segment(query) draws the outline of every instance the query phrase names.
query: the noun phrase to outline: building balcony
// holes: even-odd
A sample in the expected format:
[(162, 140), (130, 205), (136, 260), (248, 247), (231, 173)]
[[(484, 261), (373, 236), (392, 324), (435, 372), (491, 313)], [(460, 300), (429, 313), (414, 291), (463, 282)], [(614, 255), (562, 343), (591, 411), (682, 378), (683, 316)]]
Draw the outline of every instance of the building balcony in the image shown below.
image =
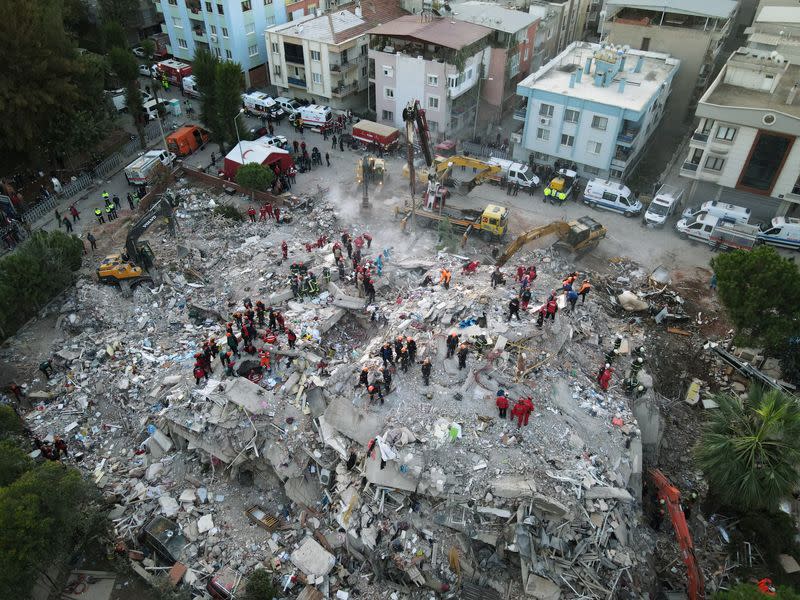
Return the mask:
[(690, 177), (694, 177), (699, 168), (699, 163), (693, 163), (685, 160), (681, 168), (681, 175)]
[(619, 133), (617, 137), (617, 143), (626, 146), (632, 146), (634, 143), (641, 129), (625, 129)]
[(289, 76), (287, 80), (288, 85), (297, 87), (301, 87), (305, 89), (307, 87), (306, 80), (297, 77), (293, 77)]
[(332, 96), (341, 98), (358, 92), (358, 83), (356, 82), (345, 84), (341, 84), (336, 87), (332, 89)]
[(526, 114), (527, 112), (526, 108), (522, 108), (520, 109), (516, 109), (513, 114), (513, 119), (518, 121), (525, 122), (526, 118)]
[(345, 72), (357, 66), (361, 66), (366, 59), (366, 55), (359, 54), (353, 57), (349, 57), (346, 61), (342, 62), (338, 59), (333, 59), (334, 54), (330, 54), (331, 60), (329, 64), (330, 70), (333, 72)]
[(628, 163), (628, 158), (623, 158), (615, 156), (611, 161), (611, 166), (623, 170), (627, 167)]
[(204, 42), (207, 41), (207, 33), (205, 29), (201, 28), (193, 28), (193, 39)]
[(708, 133), (694, 131), (691, 137), (691, 140), (697, 142), (704, 144), (708, 142), (709, 137)]

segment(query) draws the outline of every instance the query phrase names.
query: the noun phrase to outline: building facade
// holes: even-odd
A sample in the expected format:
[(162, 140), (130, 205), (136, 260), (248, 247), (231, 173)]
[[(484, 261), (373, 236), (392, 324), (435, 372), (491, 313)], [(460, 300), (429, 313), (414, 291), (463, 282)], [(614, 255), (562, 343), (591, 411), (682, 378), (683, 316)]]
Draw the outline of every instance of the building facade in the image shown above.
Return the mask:
[(515, 158), (526, 163), (532, 155), (535, 162), (552, 166), (556, 159), (575, 165), (579, 175), (589, 178), (599, 177), (622, 180), (632, 172), (641, 157), (645, 145), (663, 116), (664, 106), (670, 94), (672, 81), (680, 65), (680, 61), (666, 54), (623, 49), (586, 42), (575, 42), (546, 65), (522, 81), (517, 92), (527, 100), (523, 133), (513, 149)]
[(337, 109), (360, 109), (367, 105), (368, 75), (368, 53), (369, 37), (366, 32), (380, 22), (393, 19), (404, 14), (395, 2), (388, 0), (381, 0), (363, 4), (364, 8), (353, 5), (320, 16), (310, 15), (298, 18), (289, 23), (268, 28), (266, 38), (272, 83), (285, 95), (306, 98), (315, 103), (327, 105)]
[(483, 26), (447, 18), (410, 15), (383, 24), (371, 30), (369, 56), (370, 61), (371, 97), (378, 122), (403, 128), (402, 111), (411, 102), (418, 100), (425, 110), (431, 135), (434, 139), (470, 135), (475, 127), (478, 103), (479, 86), (483, 82), (490, 60), (489, 39), (493, 30)]
[(267, 56), (264, 33), (267, 27), (287, 21), (286, 6), (283, 2), (270, 0), (157, 0), (157, 10), (163, 14), (164, 23), (161, 28), (170, 36), (170, 52), (177, 60), (192, 61), (197, 50), (207, 50), (221, 59), (234, 61), (241, 64), (247, 86), (263, 86), (268, 83)]
[(681, 120), (690, 119), (696, 103), (708, 85), (723, 59), (721, 52), (724, 43), (731, 31), (738, 3), (733, 0), (705, 0), (701, 2), (686, 0), (606, 0), (605, 19), (603, 26), (605, 41), (618, 45), (625, 45), (647, 51), (663, 52), (681, 60), (681, 68), (673, 84), (673, 96), (667, 108), (669, 117)]
[(519, 101), (516, 91), (517, 83), (530, 73), (534, 54), (534, 46), (539, 22), (539, 18), (525, 12), (503, 7), (495, 3), (470, 0), (453, 6), (448, 14), (451, 18), (484, 26), (492, 30), (489, 40), (489, 61), (481, 87), (481, 101), (479, 109), (477, 128), (484, 131), (486, 125), (498, 122), (516, 107)]
[(773, 21), (773, 27), (781, 29), (773, 35), (756, 20), (752, 37), (767, 48), (741, 48), (734, 52), (698, 104), (696, 114), (700, 123), (689, 139), (689, 150), (680, 172), (681, 176), (691, 180), (689, 200), (713, 198), (736, 204), (741, 203), (754, 207), (754, 213), (763, 216), (800, 216), (800, 99), (800, 66), (767, 44), (771, 34), (772, 43), (796, 52), (800, 45), (799, 28), (790, 26), (786, 19), (794, 19), (800, 25), (800, 7), (791, 7), (793, 18), (785, 13), (788, 7), (780, 12), (781, 22)]

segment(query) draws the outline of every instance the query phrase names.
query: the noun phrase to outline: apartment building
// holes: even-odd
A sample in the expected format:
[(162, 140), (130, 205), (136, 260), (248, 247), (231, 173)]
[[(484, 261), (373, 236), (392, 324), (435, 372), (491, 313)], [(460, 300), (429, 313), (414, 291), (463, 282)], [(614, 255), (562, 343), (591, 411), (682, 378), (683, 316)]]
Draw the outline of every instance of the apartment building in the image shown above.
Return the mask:
[(306, 98), (314, 102), (341, 109), (360, 109), (367, 105), (369, 30), (379, 23), (388, 21), (406, 14), (393, 0), (375, 0), (364, 4), (334, 11), (321, 16), (310, 15), (266, 30), (266, 36), (272, 83), (288, 95)]
[(681, 68), (673, 84), (673, 95), (667, 108), (669, 117), (678, 120), (690, 119), (697, 102), (722, 61), (721, 52), (724, 43), (731, 31), (737, 8), (736, 0), (606, 0), (604, 29), (605, 41), (618, 45), (625, 45), (647, 51), (663, 52), (681, 60)]
[(556, 159), (576, 164), (579, 175), (589, 178), (598, 177), (622, 180), (633, 171), (641, 157), (645, 146), (662, 118), (665, 104), (670, 94), (672, 82), (680, 66), (680, 61), (663, 53), (649, 52), (586, 42), (574, 42), (549, 63), (523, 80), (518, 86), (518, 94), (526, 98), (525, 123), (523, 131), (514, 148), (515, 158), (526, 163), (532, 153), (535, 162), (552, 166)]
[(486, 77), (481, 86), (481, 98), (478, 116), (478, 129), (482, 129), (485, 124), (499, 121), (507, 114), (514, 109), (519, 100), (516, 91), (517, 83), (530, 73), (539, 18), (528, 13), (504, 7), (495, 3), (471, 0), (459, 4), (453, 5), (447, 15), (454, 19), (484, 26), (492, 30), (489, 40), (489, 61), (486, 71)]
[(264, 33), (267, 27), (287, 21), (286, 6), (282, 1), (264, 0), (155, 0), (158, 11), (163, 15), (164, 23), (161, 28), (169, 35), (171, 55), (180, 60), (191, 61), (196, 51), (202, 49), (210, 51), (221, 59), (234, 61), (241, 64), (247, 86), (263, 86), (268, 83), (267, 56)]
[(696, 114), (700, 123), (689, 139), (689, 150), (680, 172), (681, 176), (692, 180), (688, 198), (717, 198), (727, 202), (744, 203), (761, 215), (800, 216), (800, 145), (796, 142), (800, 133), (800, 61), (800, 6), (762, 6), (750, 31), (749, 46), (736, 50), (698, 103)]
[(378, 122), (403, 128), (402, 111), (409, 103), (418, 99), (426, 111), (430, 132), (435, 139), (470, 134), (475, 126), (480, 88), (485, 79), (490, 57), (489, 40), (494, 31), (488, 27), (454, 19), (411, 14), (380, 25), (369, 31), (370, 37), (369, 59), (373, 106)]

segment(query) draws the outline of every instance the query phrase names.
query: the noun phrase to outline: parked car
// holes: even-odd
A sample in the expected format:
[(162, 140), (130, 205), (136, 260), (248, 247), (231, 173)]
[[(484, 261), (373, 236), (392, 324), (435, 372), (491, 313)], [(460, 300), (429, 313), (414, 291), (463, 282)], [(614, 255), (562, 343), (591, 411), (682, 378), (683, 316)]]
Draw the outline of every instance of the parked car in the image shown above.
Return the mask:
[(153, 73), (150, 66), (146, 64), (139, 64), (138, 67), (138, 72), (140, 76), (152, 78), (153, 77)]
[(275, 135), (271, 136), (267, 135), (259, 139), (259, 140), (267, 145), (272, 146), (276, 146), (283, 149), (288, 149), (289, 143), (286, 137), (282, 135)]
[(131, 49), (134, 55), (140, 58), (145, 58), (146, 56), (146, 52), (144, 48), (140, 46), (138, 46)]

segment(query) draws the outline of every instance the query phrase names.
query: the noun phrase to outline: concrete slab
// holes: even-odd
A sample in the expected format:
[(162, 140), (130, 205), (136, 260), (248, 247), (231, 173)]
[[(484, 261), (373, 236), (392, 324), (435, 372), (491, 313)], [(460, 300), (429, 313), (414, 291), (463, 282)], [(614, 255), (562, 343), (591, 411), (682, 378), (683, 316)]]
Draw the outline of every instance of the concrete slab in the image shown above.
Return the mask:
[(386, 418), (375, 413), (371, 413), (353, 406), (351, 401), (340, 395), (334, 399), (328, 407), (324, 415), (327, 423), (342, 434), (364, 445), (381, 432)]
[(594, 486), (585, 491), (586, 498), (592, 499), (596, 499), (600, 498), (605, 499), (617, 499), (624, 502), (633, 502), (634, 498), (627, 490), (608, 486)]
[(292, 553), (290, 558), (291, 562), (308, 576), (314, 578), (323, 576), (329, 573), (334, 566), (336, 561), (334, 556), (328, 552), (316, 541), (312, 537), (307, 537), (296, 551)]
[(491, 483), (491, 491), (494, 496), (504, 498), (509, 498), (532, 497), (536, 491), (535, 481), (531, 478), (520, 476), (502, 476)]
[(530, 574), (527, 581), (525, 589), (525, 593), (540, 600), (559, 600), (561, 596), (561, 588), (555, 584), (550, 580), (534, 574)]

